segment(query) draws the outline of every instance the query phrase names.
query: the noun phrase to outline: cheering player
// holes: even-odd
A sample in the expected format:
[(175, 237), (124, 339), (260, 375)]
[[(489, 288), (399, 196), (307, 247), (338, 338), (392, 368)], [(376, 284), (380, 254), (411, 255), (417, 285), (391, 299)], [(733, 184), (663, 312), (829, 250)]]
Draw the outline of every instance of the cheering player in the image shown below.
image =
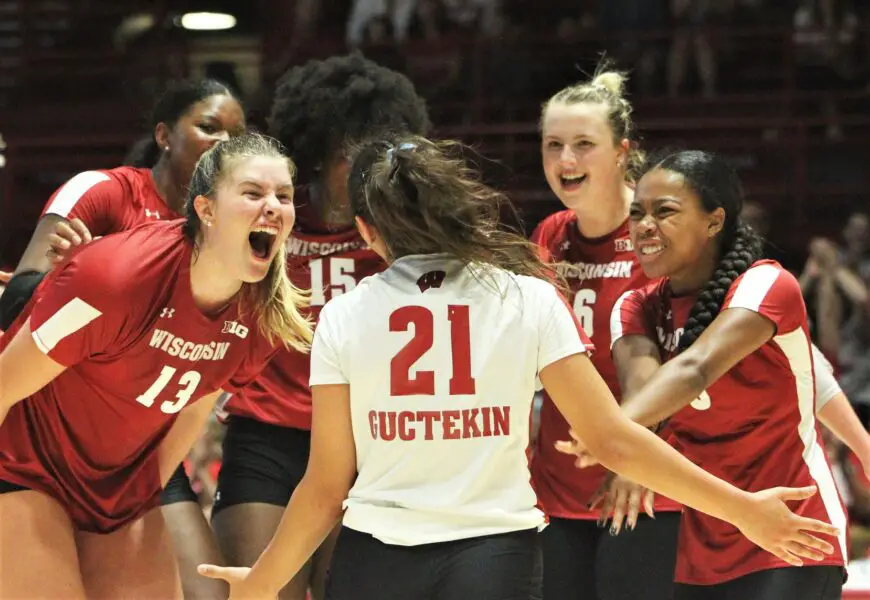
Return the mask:
[[(127, 230), (146, 222), (179, 218), (183, 211), (192, 174), (199, 157), (217, 142), (244, 133), (245, 121), (242, 106), (227, 87), (217, 81), (205, 80), (172, 82), (152, 107), (150, 119), (152, 135), (136, 145), (128, 158), (129, 166), (80, 173), (57, 190), (45, 205), (43, 215), (20, 262), (8, 296), (0, 302), (2, 321), (8, 324), (20, 313), (36, 287), (53, 264), (58, 264), (77, 246), (93, 238)], [(185, 595), (188, 599), (217, 597), (226, 593), (225, 589), (198, 576), (195, 569), (201, 561), (221, 561), (214, 538), (183, 468), (179, 466), (162, 495), (163, 510), (178, 559)]]
[[(625, 292), (648, 282), (634, 254), (628, 232), (628, 208), (633, 196), (633, 183), (644, 158), (634, 139), (632, 108), (624, 96), (625, 76), (601, 64), (592, 80), (562, 89), (545, 104), (541, 117), (542, 157), (547, 183), (566, 208), (546, 218), (531, 236), (570, 287), (570, 301), (583, 328), (598, 349), (590, 358), (616, 399), (622, 395), (610, 353), (610, 314), (615, 301)], [(549, 600), (579, 600), (588, 594), (600, 600), (631, 600), (642, 597), (667, 599), (673, 597), (673, 579), (679, 524), (679, 504), (659, 496), (654, 505), (655, 519), (642, 515), (633, 519), (623, 535), (611, 536), (601, 527), (607, 515), (588, 505), (604, 481), (604, 468), (575, 469), (572, 458), (556, 451), (555, 442), (568, 439), (568, 423), (546, 392), (541, 410), (541, 423), (532, 464), (535, 489), (551, 521), (543, 533), (544, 571), (544, 596)], [(619, 533), (619, 523), (614, 521), (612, 533)]]
[(782, 500), (807, 498), (814, 488), (744, 493), (700, 470), (649, 431), (623, 418), (612, 396), (587, 356), (588, 342), (570, 308), (551, 284), (532, 244), (497, 227), (502, 196), (480, 183), (459, 157), (456, 145), (406, 136), (389, 143), (377, 142), (364, 146), (352, 166), (349, 188), (360, 234), (391, 267), (330, 302), (322, 311), (312, 352), (313, 429), (311, 459), (304, 478), (295, 491), (275, 537), (252, 569), (203, 566), (203, 573), (229, 580), (232, 598), (271, 598), (302, 566), (343, 515), (343, 526), (331, 565), (327, 596), (336, 600), (433, 599), (459, 598), (525, 600), (539, 595), (539, 535), (545, 517), (537, 508), (526, 459), (531, 405), (536, 375), (582, 439), (605, 457), (605, 463), (702, 510), (732, 522), (764, 547), (781, 554), (787, 546), (803, 557), (820, 560), (832, 547), (808, 531), (834, 532), (834, 526), (791, 514)]
[(283, 246), (294, 223), (292, 164), (273, 141), (253, 134), (224, 141), (203, 155), (193, 176), (186, 219), (147, 225), (90, 243), (48, 276), (2, 341), (0, 403), (0, 538), (7, 540), (0, 551), (0, 596), (62, 598), (137, 596), (159, 598), (181, 597), (175, 562), (157, 505), (162, 486), (196, 440), (220, 390), (234, 391), (254, 377), (282, 342), (304, 352), (311, 335), (310, 325), (297, 309), (305, 297), (286, 279)]
[(723, 160), (705, 152), (687, 151), (668, 156), (640, 179), (631, 209), (632, 240), (645, 273), (660, 280), (626, 294), (615, 304), (612, 322), (613, 355), (621, 379), (637, 376), (649, 379), (642, 390), (623, 399), (622, 413), (644, 426), (654, 426), (669, 418), (677, 447), (695, 463), (747, 492), (776, 485), (817, 486), (820, 492), (793, 505), (796, 513), (833, 524), (842, 531), (832, 553), (813, 566), (794, 569), (800, 558), (793, 547), (775, 555), (764, 552), (732, 526), (693, 509), (683, 512), (676, 574), (678, 599), (831, 599), (840, 597), (846, 553), (845, 540), (846, 516), (821, 444), (814, 413), (816, 391), (805, 307), (796, 278), (773, 261), (760, 260), (761, 239), (738, 218), (742, 202), (741, 182)]
[[(354, 227), (347, 192), (348, 162), (345, 145), (392, 131), (425, 132), (429, 125), (425, 104), (406, 77), (355, 54), (310, 62), (288, 72), (278, 84), (270, 121), (270, 132), (286, 146), (298, 167), (298, 222), (288, 245), (288, 267), (291, 280), (302, 288), (312, 288), (310, 315), (316, 321), (320, 310), (330, 299), (350, 291), (360, 279), (386, 268), (381, 258), (368, 248)], [(283, 349), (255, 382), (231, 398), (225, 409), (230, 415), (224, 444), (212, 522), (221, 550), (230, 564), (251, 565), (258, 558), (275, 532), (291, 494), (300, 481), (308, 464), (311, 421), (311, 402), (309, 386), (309, 355)], [(282, 593), (284, 599), (303, 600), (310, 585), (315, 599), (322, 598), (322, 588), (332, 544), (328, 542)]]

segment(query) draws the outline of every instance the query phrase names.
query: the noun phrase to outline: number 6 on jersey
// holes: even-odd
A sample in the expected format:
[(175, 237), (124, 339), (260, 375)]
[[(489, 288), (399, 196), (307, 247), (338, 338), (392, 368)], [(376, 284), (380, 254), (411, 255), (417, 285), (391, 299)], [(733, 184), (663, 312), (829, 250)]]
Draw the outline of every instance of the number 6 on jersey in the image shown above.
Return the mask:
[[(414, 336), (393, 358), (390, 366), (391, 396), (424, 395), (435, 395), (435, 371), (418, 371), (412, 379), (410, 371), (414, 364), (430, 350), (434, 342), (435, 324), (435, 315), (427, 308), (420, 306), (404, 306), (391, 313), (389, 320), (391, 332), (407, 331), (412, 324), (414, 328)], [(449, 382), (449, 395), (475, 395), (475, 381), (471, 374), (471, 364), (469, 306), (464, 305), (449, 305), (446, 317), (450, 323), (450, 336), (452, 363), (452, 376)]]

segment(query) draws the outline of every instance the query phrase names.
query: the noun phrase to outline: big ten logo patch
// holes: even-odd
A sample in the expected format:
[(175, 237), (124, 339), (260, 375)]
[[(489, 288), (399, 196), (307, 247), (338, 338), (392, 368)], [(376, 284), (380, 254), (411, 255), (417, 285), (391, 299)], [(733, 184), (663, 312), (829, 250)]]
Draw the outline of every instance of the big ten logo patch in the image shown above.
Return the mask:
[(633, 252), (633, 245), (630, 238), (620, 238), (615, 240), (615, 252)]
[(675, 331), (666, 333), (660, 325), (656, 327), (658, 337), (658, 341), (661, 347), (668, 353), (674, 353), (677, 349), (682, 335), (684, 331), (684, 328), (679, 328)]
[(246, 338), (250, 330), (245, 326), (235, 321), (225, 321), (224, 327), (222, 331), (224, 333), (234, 334), (235, 335), (242, 339)]

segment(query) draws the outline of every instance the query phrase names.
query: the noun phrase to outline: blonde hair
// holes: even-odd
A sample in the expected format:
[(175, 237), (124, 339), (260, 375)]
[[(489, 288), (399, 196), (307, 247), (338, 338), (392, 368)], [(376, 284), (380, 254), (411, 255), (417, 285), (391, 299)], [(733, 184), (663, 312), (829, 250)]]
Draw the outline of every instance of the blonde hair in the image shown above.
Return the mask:
[(551, 104), (563, 104), (567, 105), (587, 103), (603, 105), (606, 109), (607, 118), (613, 135), (614, 144), (619, 145), (624, 138), (630, 141), (625, 177), (627, 181), (633, 182), (637, 180), (642, 172), (645, 162), (645, 154), (639, 149), (635, 134), (635, 130), (632, 118), (633, 107), (625, 97), (627, 77), (626, 73), (612, 69), (609, 61), (603, 60), (597, 67), (593, 77), (590, 81), (577, 83), (562, 89), (546, 101), (542, 106), (539, 129), (543, 130), (543, 121)]
[[(301, 352), (307, 352), (313, 337), (313, 329), (309, 317), (300, 311), (309, 305), (309, 292), (297, 288), (288, 278), (286, 266), (286, 251), (282, 248), (275, 256), (264, 279), (256, 283), (244, 283), (240, 293), (239, 309), (241, 314), (256, 314), (258, 331), (275, 345), (276, 338), (286, 346)], [(197, 249), (201, 239), (202, 223), (194, 207), (194, 199), (199, 196), (214, 198), (219, 184), (239, 162), (255, 157), (277, 158), (286, 161), (291, 176), (295, 176), (295, 163), (283, 153), (282, 148), (276, 140), (256, 133), (247, 133), (218, 143), (203, 154), (196, 165), (189, 189), (186, 220), (183, 231)]]

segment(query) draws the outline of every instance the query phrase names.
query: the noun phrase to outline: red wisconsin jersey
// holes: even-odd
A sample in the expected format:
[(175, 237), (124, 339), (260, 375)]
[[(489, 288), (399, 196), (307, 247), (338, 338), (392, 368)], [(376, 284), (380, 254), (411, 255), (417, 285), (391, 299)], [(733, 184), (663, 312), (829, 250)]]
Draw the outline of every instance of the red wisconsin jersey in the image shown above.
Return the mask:
[[(295, 286), (312, 290), (310, 312), (315, 324), (324, 305), (332, 298), (351, 291), (361, 279), (384, 270), (387, 266), (378, 255), (368, 249), (355, 228), (340, 232), (327, 232), (301, 207), (297, 228), (288, 241), (288, 273)], [(249, 418), (266, 423), (306, 430), (311, 429), (310, 355), (282, 348), (258, 378), (250, 385), (231, 398), (224, 409), (228, 414)]]
[(8, 333), (0, 339), (1, 351), (29, 317), (34, 342), (45, 354), (68, 368), (37, 393), (14, 405), (0, 428), (0, 479), (41, 491), (60, 501), (81, 531), (110, 532), (134, 520), (157, 504), (161, 483), (158, 472), (157, 449), (178, 414), (188, 404), (220, 388), (233, 392), (253, 379), (276, 350), (260, 335), (251, 317), (241, 317), (234, 302), (216, 316), (205, 316), (194, 303), (189, 276), (192, 246), (182, 237), (180, 221), (148, 225), (98, 240), (82, 248), (67, 263), (47, 276)]
[[(564, 210), (545, 219), (533, 234), (532, 241), (540, 246), (545, 256), (557, 265), (558, 272), (568, 281), (571, 293), (569, 298), (578, 319), (598, 351), (590, 358), (618, 401), (621, 396), (615, 368), (609, 352), (610, 342), (610, 315), (614, 304), (625, 291), (644, 286), (648, 281), (637, 261), (630, 241), (627, 221), (609, 235), (596, 239), (582, 237), (577, 227), (576, 216), (571, 210)], [(542, 505), (550, 516), (577, 519), (598, 519), (600, 510), (589, 511), (585, 506), (602, 482), (606, 471), (600, 466), (583, 469), (575, 468), (573, 457), (558, 452), (554, 446), (556, 441), (570, 439), (568, 423), (545, 393), (540, 418), (540, 427), (532, 465), (534, 484)], [(656, 511), (680, 510), (679, 504), (657, 495)]]
[(176, 219), (180, 216), (171, 211), (157, 192), (151, 170), (124, 166), (109, 170), (87, 171), (78, 174), (55, 191), (44, 208), (43, 215), (55, 214), (70, 220), (78, 218), (86, 225), (93, 236), (101, 236), (130, 229), (143, 223), (161, 219), (166, 220)]
[[(733, 283), (722, 307), (752, 310), (771, 320), (777, 328), (774, 337), (740, 362), (670, 420), (678, 450), (700, 467), (746, 491), (757, 491), (778, 486), (802, 487), (815, 484), (820, 492), (807, 500), (788, 504), (798, 514), (832, 523), (842, 531), (833, 555), (813, 565), (843, 565), (846, 555), (846, 515), (822, 446), (815, 416), (815, 394), (812, 355), (805, 308), (797, 280), (775, 261), (759, 261)], [(754, 572), (789, 565), (750, 542), (733, 525), (687, 508), (681, 524), (676, 579), (679, 583), (716, 584)], [(677, 347), (693, 298), (670, 298), (667, 280), (627, 293), (613, 309), (613, 341), (625, 335), (645, 335), (657, 341), (664, 357), (671, 358)]]

